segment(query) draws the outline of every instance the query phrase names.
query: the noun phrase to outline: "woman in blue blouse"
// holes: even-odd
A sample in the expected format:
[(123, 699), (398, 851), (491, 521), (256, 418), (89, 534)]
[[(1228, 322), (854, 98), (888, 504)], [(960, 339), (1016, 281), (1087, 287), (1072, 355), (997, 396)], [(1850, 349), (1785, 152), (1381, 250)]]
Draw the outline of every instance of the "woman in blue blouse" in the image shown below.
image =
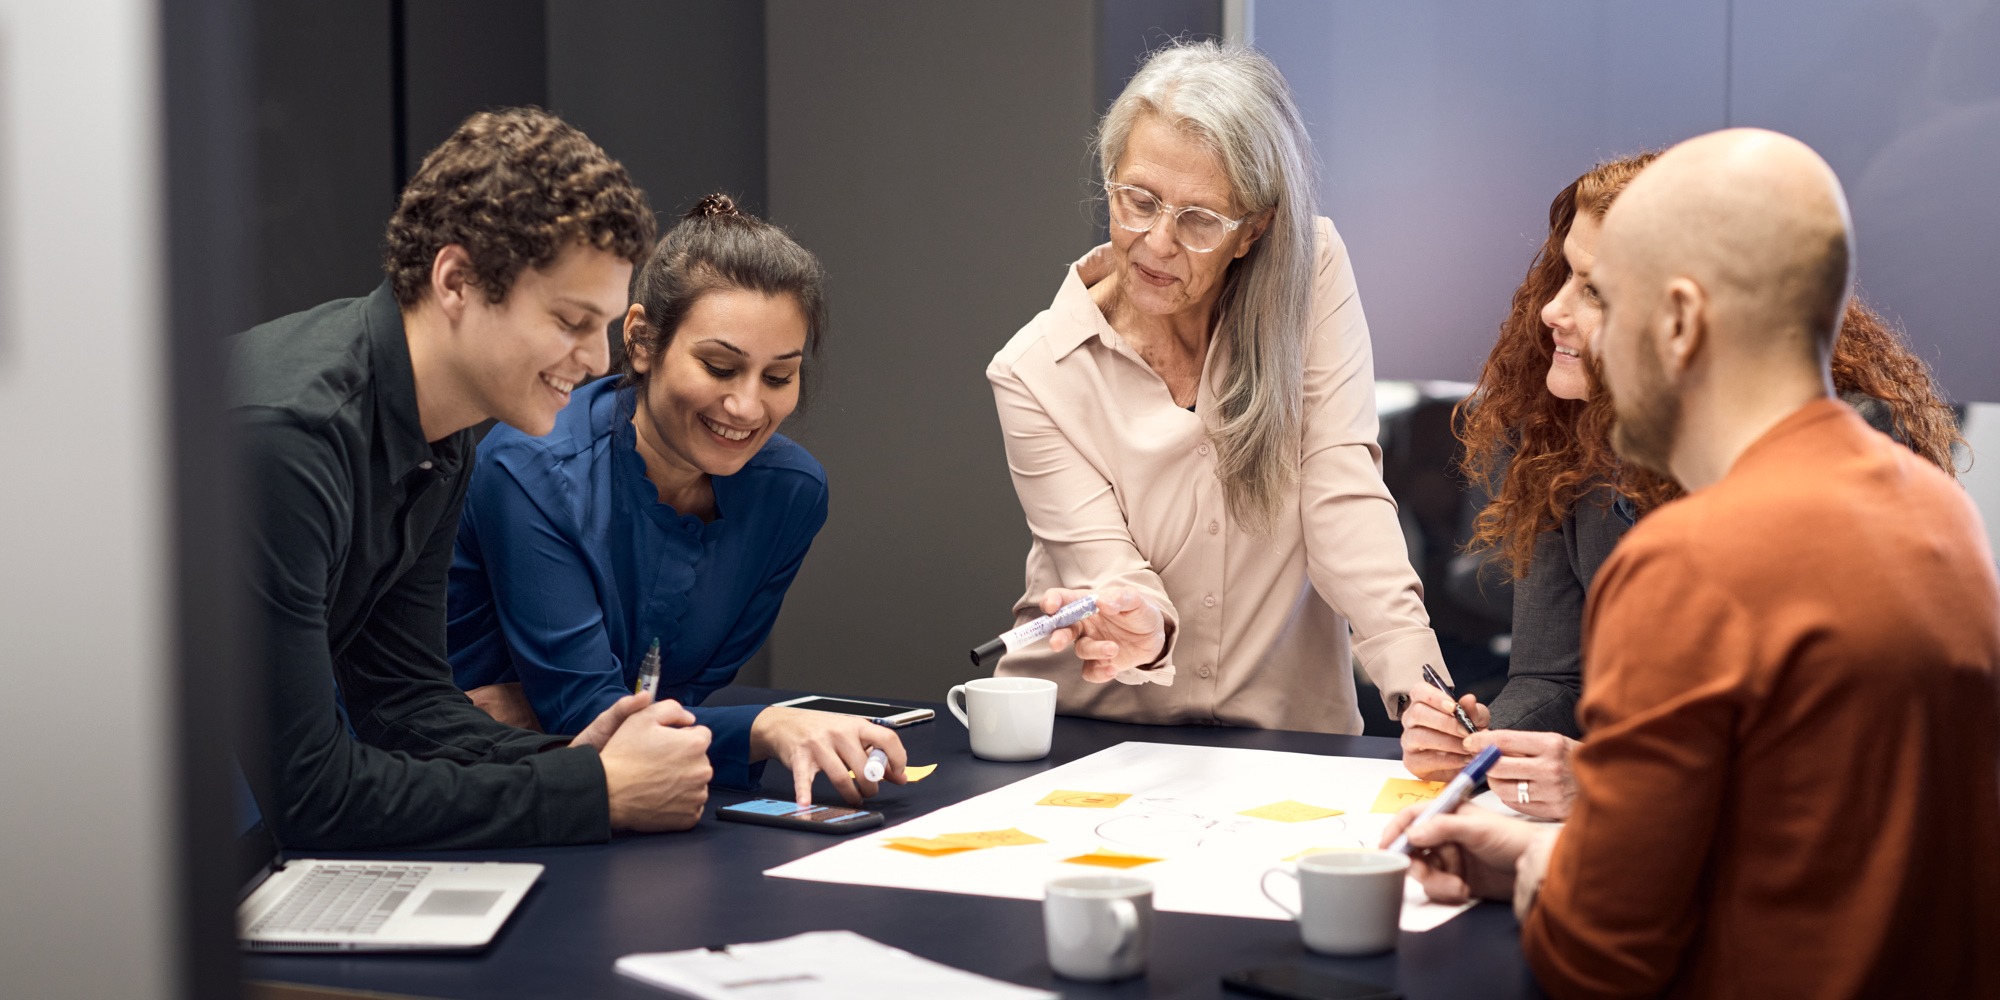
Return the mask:
[(717, 782), (747, 788), (760, 780), (761, 761), (777, 758), (793, 771), (798, 802), (809, 802), (814, 772), (823, 772), (850, 804), (878, 790), (861, 775), (870, 746), (888, 752), (890, 781), (902, 782), (905, 753), (894, 731), (851, 717), (765, 706), (698, 707), (709, 694), (726, 685), (768, 636), (784, 596), (828, 511), (824, 470), (804, 449), (775, 432), (799, 401), (801, 369), (817, 349), (826, 316), (823, 271), (817, 259), (772, 224), (738, 212), (726, 196), (710, 195), (662, 240), (639, 275), (624, 326), (624, 378), (600, 380), (575, 391), (550, 434), (538, 439), (502, 425), (483, 439), (463, 512), (450, 579), (448, 639), (456, 681), (496, 718), (557, 733), (576, 732), (633, 688), (641, 661), (654, 640), (662, 652), (659, 697), (679, 699), (714, 736), (709, 751)]

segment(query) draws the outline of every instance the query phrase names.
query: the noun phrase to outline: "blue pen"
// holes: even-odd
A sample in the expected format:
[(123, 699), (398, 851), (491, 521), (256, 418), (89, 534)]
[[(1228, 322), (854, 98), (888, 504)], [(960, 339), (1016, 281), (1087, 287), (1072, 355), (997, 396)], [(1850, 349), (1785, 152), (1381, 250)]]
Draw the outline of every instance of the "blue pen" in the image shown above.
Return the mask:
[(1453, 779), (1433, 802), (1388, 846), (1387, 850), (1408, 855), (1411, 851), (1407, 831), (1438, 815), (1455, 810), (1470, 793), (1473, 787), (1482, 781), (1501, 755), (1498, 746), (1489, 746), (1477, 754), (1469, 764)]

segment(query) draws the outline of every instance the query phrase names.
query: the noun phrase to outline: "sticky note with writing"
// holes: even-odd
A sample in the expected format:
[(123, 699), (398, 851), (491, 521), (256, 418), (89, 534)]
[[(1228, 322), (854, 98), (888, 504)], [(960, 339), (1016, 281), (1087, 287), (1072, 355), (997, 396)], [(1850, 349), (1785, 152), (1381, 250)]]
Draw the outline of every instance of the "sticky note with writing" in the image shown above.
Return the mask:
[(1447, 782), (1430, 782), (1413, 779), (1390, 778), (1386, 780), (1383, 787), (1371, 809), (1372, 813), (1397, 813), (1409, 805), (1435, 799), (1446, 786)]

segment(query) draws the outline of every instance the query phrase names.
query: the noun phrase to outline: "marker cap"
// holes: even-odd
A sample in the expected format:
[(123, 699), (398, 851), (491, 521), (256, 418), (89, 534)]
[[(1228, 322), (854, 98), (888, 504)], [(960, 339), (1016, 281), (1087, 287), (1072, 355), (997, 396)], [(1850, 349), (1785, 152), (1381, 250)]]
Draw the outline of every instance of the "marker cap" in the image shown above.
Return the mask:
[(995, 661), (1008, 650), (1003, 639), (997, 637), (970, 650), (970, 661), (976, 666), (985, 666)]

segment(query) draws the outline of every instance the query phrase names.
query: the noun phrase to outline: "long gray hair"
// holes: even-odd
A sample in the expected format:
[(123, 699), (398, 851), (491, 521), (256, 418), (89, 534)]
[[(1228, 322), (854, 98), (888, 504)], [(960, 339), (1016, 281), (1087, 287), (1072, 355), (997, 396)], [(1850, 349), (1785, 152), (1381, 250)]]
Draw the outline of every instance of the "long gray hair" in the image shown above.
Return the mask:
[(1106, 113), (1096, 138), (1101, 171), (1110, 180), (1136, 123), (1149, 114), (1208, 148), (1220, 159), (1236, 200), (1254, 213), (1271, 212), (1270, 227), (1247, 255), (1229, 264), (1219, 302), (1216, 335), (1226, 337), (1229, 365), (1226, 380), (1217, 390), (1216, 414), (1206, 422), (1218, 450), (1218, 474), (1231, 516), (1248, 530), (1260, 533), (1270, 530), (1299, 471), (1303, 373), (1315, 252), (1315, 180), (1310, 141), (1286, 81), (1270, 59), (1247, 47), (1206, 41), (1178, 41), (1152, 54)]

